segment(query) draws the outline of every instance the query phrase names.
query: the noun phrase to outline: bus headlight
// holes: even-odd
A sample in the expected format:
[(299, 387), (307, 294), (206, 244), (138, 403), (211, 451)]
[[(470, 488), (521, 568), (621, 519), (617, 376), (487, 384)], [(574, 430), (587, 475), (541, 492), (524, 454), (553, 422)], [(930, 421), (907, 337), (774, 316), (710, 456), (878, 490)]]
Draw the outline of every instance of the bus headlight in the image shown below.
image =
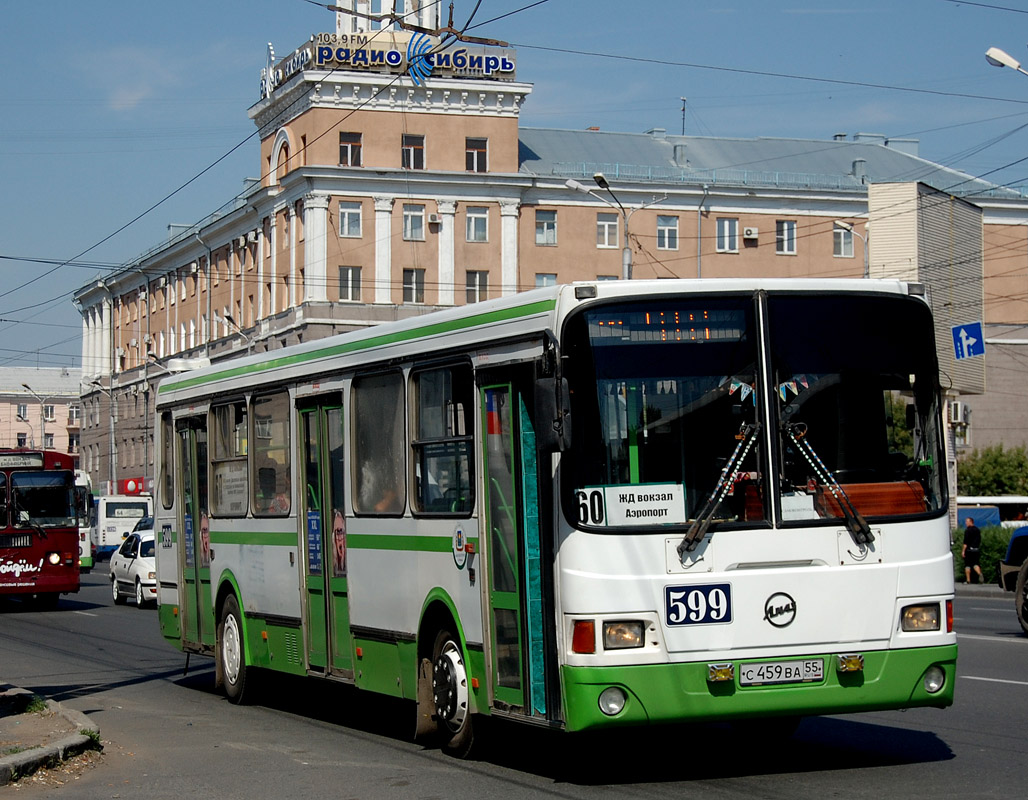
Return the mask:
[(931, 694), (939, 692), (943, 687), (945, 683), (945, 673), (939, 666), (932, 666), (924, 673), (923, 684), (925, 691)]
[(47, 555), (47, 559), (48, 563), (55, 566), (61, 564), (61, 557), (60, 553), (56, 552), (49, 552)]
[(925, 631), (940, 631), (940, 611), (938, 603), (929, 605), (914, 605), (905, 607), (902, 611), (901, 624), (902, 630), (906, 632)]
[(608, 716), (614, 716), (618, 714), (623, 710), (627, 698), (623, 690), (617, 687), (608, 687), (599, 696), (598, 704), (601, 712)]
[(604, 649), (617, 649), (636, 648), (644, 646), (644, 633), (645, 627), (643, 621), (611, 621), (603, 623), (603, 639)]

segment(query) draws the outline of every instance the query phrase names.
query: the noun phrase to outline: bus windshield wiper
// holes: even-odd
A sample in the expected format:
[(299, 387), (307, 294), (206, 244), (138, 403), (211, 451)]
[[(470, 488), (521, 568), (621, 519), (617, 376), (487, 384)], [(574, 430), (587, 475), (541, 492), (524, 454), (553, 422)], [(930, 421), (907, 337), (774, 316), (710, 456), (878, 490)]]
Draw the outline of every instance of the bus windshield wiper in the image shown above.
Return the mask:
[(806, 437), (807, 427), (805, 423), (786, 423), (784, 427), (786, 433), (805, 458), (819, 480), (828, 487), (840, 507), (846, 526), (857, 545), (865, 545), (874, 541), (875, 537), (869, 525), (859, 513), (842, 487), (826, 467)]
[(744, 461), (760, 431), (760, 423), (744, 423), (736, 437), (738, 444), (725, 465), (717, 482), (704, 507), (694, 520), (677, 549), (679, 556), (684, 558), (684, 554), (695, 549), (706, 533), (718, 508), (734, 484)]

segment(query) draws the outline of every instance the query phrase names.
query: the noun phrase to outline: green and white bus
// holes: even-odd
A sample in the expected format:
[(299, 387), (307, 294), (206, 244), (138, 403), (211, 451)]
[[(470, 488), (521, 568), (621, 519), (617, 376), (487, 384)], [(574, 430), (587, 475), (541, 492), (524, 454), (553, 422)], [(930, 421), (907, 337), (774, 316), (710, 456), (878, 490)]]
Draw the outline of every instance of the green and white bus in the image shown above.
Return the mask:
[(158, 472), (155, 513), (161, 630), (182, 651), (215, 656), (217, 682), (234, 702), (245, 699), (254, 668), (341, 681), (416, 703), (419, 734), (438, 733), (447, 752), (467, 754), (479, 719), (488, 715), (573, 731), (698, 720), (795, 719), (810, 715), (952, 704), (957, 654), (937, 360), (932, 317), (920, 285), (862, 280), (666, 280), (585, 283), (545, 288), (236, 359), (162, 380), (157, 393)]

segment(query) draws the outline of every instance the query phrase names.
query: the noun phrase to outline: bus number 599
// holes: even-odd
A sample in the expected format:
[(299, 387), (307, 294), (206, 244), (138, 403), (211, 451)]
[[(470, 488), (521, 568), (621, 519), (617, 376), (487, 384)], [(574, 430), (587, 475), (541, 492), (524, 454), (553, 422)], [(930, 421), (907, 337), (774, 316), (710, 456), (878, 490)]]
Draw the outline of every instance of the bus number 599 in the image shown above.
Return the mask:
[(665, 586), (665, 616), (667, 625), (674, 626), (697, 624), (723, 624), (732, 622), (731, 595), (731, 584), (719, 584), (684, 586)]

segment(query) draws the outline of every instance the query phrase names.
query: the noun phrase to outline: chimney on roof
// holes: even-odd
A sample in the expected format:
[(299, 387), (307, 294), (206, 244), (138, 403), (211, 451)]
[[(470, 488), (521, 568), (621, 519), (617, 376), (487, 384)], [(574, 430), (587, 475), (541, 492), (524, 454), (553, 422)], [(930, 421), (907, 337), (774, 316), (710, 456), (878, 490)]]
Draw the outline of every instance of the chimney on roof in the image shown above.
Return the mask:
[(688, 149), (686, 144), (680, 143), (673, 146), (673, 159), (676, 165), (680, 167), (688, 167), (688, 156), (687, 158)]
[(908, 155), (919, 156), (919, 140), (911, 138), (892, 138), (886, 140), (885, 145), (890, 148)]
[(847, 137), (847, 134), (843, 132), (833, 134), (833, 141), (846, 141)]
[(870, 133), (856, 133), (853, 137), (853, 142), (859, 142), (884, 145), (886, 142), (886, 138), (884, 134)]
[(651, 128), (644, 133), (651, 136), (657, 139), (665, 139), (667, 133), (665, 128)]
[(867, 177), (866, 168), (866, 159), (855, 159), (852, 164), (852, 175), (857, 178), (863, 183)]

